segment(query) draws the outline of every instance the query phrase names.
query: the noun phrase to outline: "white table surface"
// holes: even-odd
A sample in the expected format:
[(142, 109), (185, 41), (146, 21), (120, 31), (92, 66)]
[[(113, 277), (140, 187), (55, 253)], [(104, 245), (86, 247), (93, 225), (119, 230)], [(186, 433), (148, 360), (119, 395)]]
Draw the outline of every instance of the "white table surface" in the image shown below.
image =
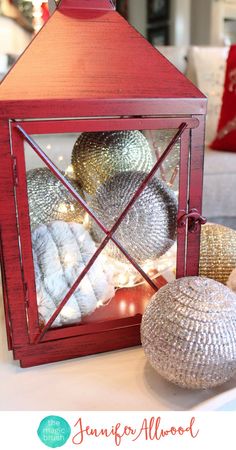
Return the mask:
[(157, 375), (148, 363), (141, 347), (138, 347), (49, 364), (25, 369), (20, 368), (18, 361), (13, 361), (12, 354), (7, 348), (2, 300), (0, 297), (0, 320), (1, 324), (0, 349), (0, 410), (56, 410), (72, 410), (76, 411), (87, 410), (95, 411), (100, 410), (148, 410), (153, 411), (176, 410), (189, 410), (193, 408), (218, 394), (236, 386), (236, 378), (220, 387), (204, 391), (188, 391), (175, 386), (167, 382)]

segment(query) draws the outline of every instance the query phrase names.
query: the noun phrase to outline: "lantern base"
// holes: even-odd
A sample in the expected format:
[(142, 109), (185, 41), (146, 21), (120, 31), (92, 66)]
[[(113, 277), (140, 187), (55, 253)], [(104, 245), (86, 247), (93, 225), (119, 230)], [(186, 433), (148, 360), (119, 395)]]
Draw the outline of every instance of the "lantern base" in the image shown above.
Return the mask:
[[(14, 359), (19, 360), (22, 368), (65, 360), (78, 357), (121, 349), (134, 346), (140, 345), (140, 328), (142, 315), (147, 304), (154, 292), (151, 286), (146, 283), (132, 288), (123, 288), (118, 290), (110, 303), (103, 307), (99, 308), (85, 320), (80, 324), (70, 325), (63, 327), (51, 329), (46, 333), (41, 342), (34, 342), (18, 347), (13, 348)], [(158, 288), (162, 287), (167, 281), (161, 276), (154, 280)]]
[(13, 351), (14, 359), (20, 359), (20, 367), (24, 368), (75, 358), (88, 355), (111, 351), (134, 346), (140, 345), (140, 330), (141, 316), (138, 316), (138, 322), (134, 325), (129, 325), (128, 329), (126, 327), (115, 329), (100, 333), (96, 333), (88, 335), (78, 336), (68, 339), (62, 340), (62, 339), (52, 342), (47, 342), (40, 344), (35, 344), (24, 346), (23, 348)]

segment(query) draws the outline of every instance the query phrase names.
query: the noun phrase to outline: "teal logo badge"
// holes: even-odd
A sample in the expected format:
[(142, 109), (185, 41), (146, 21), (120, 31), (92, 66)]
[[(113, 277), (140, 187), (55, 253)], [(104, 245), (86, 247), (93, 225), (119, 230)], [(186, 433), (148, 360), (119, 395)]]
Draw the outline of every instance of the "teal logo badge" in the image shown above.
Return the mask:
[(41, 421), (37, 431), (38, 436), (41, 441), (47, 446), (51, 448), (55, 448), (60, 447), (64, 445), (68, 439), (71, 433), (71, 428), (66, 420), (59, 416), (47, 416)]

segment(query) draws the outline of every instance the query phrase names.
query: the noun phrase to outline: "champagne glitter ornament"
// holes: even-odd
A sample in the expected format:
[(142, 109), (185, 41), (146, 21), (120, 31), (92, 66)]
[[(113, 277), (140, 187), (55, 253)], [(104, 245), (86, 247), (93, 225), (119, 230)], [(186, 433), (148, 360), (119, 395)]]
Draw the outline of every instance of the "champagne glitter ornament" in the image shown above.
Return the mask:
[(146, 309), (142, 319), (141, 330), (141, 339), (145, 354), (153, 367), (159, 374), (168, 380), (185, 388), (198, 389), (210, 388), (224, 383), (236, 373), (236, 295), (225, 286), (213, 280), (201, 277), (189, 277), (176, 280), (163, 287), (153, 296)]
[[(85, 213), (83, 209), (70, 193), (56, 177), (52, 173), (48, 168), (38, 168), (27, 171), (27, 184), (29, 207), (31, 225), (31, 229), (33, 229), (41, 224), (45, 224), (57, 220), (63, 220), (69, 222), (83, 222), (83, 218)], [(70, 182), (81, 196), (81, 190), (73, 180), (69, 179)]]
[[(173, 192), (166, 184), (157, 178), (153, 178), (146, 187), (127, 214), (115, 233), (115, 237), (136, 261), (141, 262), (161, 256), (173, 245), (176, 233), (176, 226), (177, 204), (176, 198)], [(106, 227), (110, 229), (140, 185), (146, 174), (141, 172), (127, 172), (115, 175), (98, 188), (96, 195), (91, 200), (91, 206), (95, 214)], [(113, 243), (109, 242), (104, 249), (109, 255), (122, 260), (128, 261)], [(104, 236), (99, 227), (92, 221), (92, 229), (95, 240), (101, 241)]]
[(236, 231), (222, 225), (210, 223), (201, 227), (201, 243), (200, 252), (199, 275), (208, 277), (220, 282), (224, 283), (225, 285), (232, 270), (236, 267)]
[(147, 140), (139, 130), (133, 131), (96, 132), (82, 133), (77, 140), (72, 151), (72, 164), (76, 177), (79, 180), (84, 191), (91, 195), (95, 193), (100, 184), (104, 183), (107, 179), (117, 173), (133, 170), (149, 172), (154, 164), (154, 156), (150, 148)]
[[(81, 224), (58, 221), (46, 225), (42, 225), (34, 230), (32, 234), (32, 244), (37, 297), (40, 321), (46, 323), (52, 315), (90, 259), (96, 251), (95, 245), (90, 235)], [(83, 317), (92, 313), (98, 305), (101, 305), (114, 296), (114, 288), (110, 271), (108, 267), (104, 271), (104, 258), (101, 254), (96, 260), (73, 294), (54, 321), (53, 326), (59, 326), (81, 321)]]

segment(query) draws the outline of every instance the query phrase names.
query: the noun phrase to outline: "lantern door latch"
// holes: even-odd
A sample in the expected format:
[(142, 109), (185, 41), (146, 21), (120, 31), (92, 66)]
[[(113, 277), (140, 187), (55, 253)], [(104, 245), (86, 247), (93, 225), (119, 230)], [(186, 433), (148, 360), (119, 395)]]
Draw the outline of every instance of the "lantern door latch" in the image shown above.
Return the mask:
[(188, 222), (188, 231), (192, 233), (198, 231), (200, 225), (207, 223), (207, 219), (201, 215), (200, 214), (199, 212), (195, 207), (188, 212), (189, 213), (185, 212), (178, 220), (178, 228), (182, 228), (186, 226), (187, 220)]

